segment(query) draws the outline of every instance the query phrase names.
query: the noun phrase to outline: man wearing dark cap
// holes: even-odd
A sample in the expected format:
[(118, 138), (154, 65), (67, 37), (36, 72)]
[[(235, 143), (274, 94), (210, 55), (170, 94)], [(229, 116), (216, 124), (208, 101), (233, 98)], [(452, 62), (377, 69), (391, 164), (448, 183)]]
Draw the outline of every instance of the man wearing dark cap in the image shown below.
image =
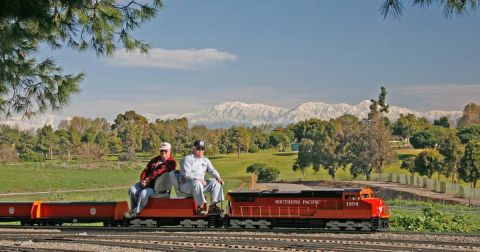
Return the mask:
[(160, 154), (149, 161), (145, 168), (140, 175), (140, 181), (138, 182), (129, 189), (130, 203), (130, 210), (124, 214), (125, 218), (133, 218), (137, 216), (143, 208), (147, 205), (149, 198), (155, 194), (154, 189), (155, 179), (160, 176), (168, 172), (174, 171), (176, 168), (176, 162), (171, 155), (171, 145), (166, 142), (162, 142), (159, 149)]
[[(208, 158), (204, 157), (204, 152), (206, 147), (204, 140), (196, 140), (193, 145), (192, 153), (184, 158), (180, 171), (181, 176), (180, 187), (180, 191), (187, 193), (192, 194), (197, 205), (197, 213), (201, 215), (205, 215), (208, 213), (220, 213), (221, 209), (215, 204), (224, 200), (223, 188), (224, 182)], [(209, 191), (211, 195), (211, 203), (207, 213), (206, 203), (207, 203), (204, 193)], [(208, 172), (213, 178), (205, 180), (205, 173)]]

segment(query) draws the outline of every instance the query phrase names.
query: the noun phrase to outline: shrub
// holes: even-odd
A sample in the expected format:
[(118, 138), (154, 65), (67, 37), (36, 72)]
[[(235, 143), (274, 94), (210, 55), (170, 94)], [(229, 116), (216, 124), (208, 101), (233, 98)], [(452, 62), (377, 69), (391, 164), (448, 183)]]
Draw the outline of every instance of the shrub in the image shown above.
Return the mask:
[(391, 219), (392, 223), (392, 228), (395, 230), (402, 230), (422, 232), (426, 231), (433, 232), (474, 232), (476, 228), (469, 220), (463, 212), (456, 212), (453, 214), (442, 212), (434, 208), (433, 205), (422, 209), (422, 216), (414, 216), (402, 214), (393, 215)]
[(249, 153), (255, 153), (259, 152), (259, 148), (256, 144), (252, 144), (248, 150)]
[(23, 161), (37, 162), (41, 162), (45, 161), (45, 157), (43, 154), (39, 153), (29, 150), (25, 153), (20, 154), (20, 159)]
[(0, 162), (14, 162), (18, 160), (18, 154), (14, 147), (10, 145), (6, 144), (4, 144), (0, 146)]
[(125, 152), (124, 153), (120, 153), (118, 156), (118, 160), (121, 161), (133, 161), (137, 158), (136, 157), (135, 153), (131, 153)]
[(260, 182), (272, 182), (276, 180), (279, 176), (280, 175), (280, 171), (276, 168), (270, 167), (265, 164), (258, 163), (250, 165), (246, 168), (246, 172), (249, 173), (253, 173), (257, 175), (257, 180)]
[(258, 163), (254, 163), (256, 164), (249, 165), (246, 169), (246, 173), (253, 173), (257, 175), (258, 175), (259, 171), (263, 169), (266, 169), (268, 166), (266, 164)]
[(105, 156), (105, 150), (100, 146), (96, 144), (88, 143), (84, 143), (79, 147), (78, 152), (78, 154), (82, 157), (86, 159), (100, 159)]
[(267, 169), (263, 169), (258, 173), (257, 178), (259, 182), (272, 182), (276, 180), (279, 176), (280, 175), (280, 171), (276, 168), (270, 167), (265, 168)]

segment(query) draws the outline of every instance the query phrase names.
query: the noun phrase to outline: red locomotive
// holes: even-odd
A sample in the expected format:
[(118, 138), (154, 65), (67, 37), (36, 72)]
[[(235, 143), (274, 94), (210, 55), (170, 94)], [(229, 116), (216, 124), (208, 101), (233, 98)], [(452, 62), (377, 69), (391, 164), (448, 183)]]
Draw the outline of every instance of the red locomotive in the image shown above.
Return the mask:
[(296, 192), (282, 192), (274, 191), (252, 192), (233, 192), (229, 193), (230, 204), (229, 209), (230, 227), (260, 228), (284, 226), (282, 227), (313, 227), (326, 228), (334, 230), (380, 230), (388, 227), (389, 209), (381, 198), (375, 198), (371, 189), (327, 189), (323, 190), (311, 190)]
[(322, 190), (309, 190), (297, 192), (262, 191), (234, 192), (228, 193), (229, 204), (226, 213), (202, 216), (196, 214), (196, 205), (191, 197), (170, 198), (169, 195), (159, 195), (150, 199), (148, 204), (135, 219), (127, 220), (123, 218), (123, 213), (129, 209), (127, 201), (117, 202), (7, 202), (0, 203), (0, 221), (21, 221), (21, 225), (59, 225), (69, 222), (83, 223), (92, 222), (102, 222), (108, 226), (145, 226), (149, 227), (162, 226), (207, 227), (256, 228), (288, 227), (305, 228), (323, 228), (335, 230), (382, 230), (388, 228), (388, 222), (390, 215), (389, 209), (381, 198), (375, 198), (371, 189), (326, 189)]

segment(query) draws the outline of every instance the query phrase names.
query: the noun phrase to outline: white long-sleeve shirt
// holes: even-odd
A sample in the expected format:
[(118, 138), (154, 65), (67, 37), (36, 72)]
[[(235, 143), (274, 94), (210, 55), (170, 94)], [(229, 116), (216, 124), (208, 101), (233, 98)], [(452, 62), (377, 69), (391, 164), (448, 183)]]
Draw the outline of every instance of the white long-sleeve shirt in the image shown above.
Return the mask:
[(220, 179), (220, 175), (214, 167), (208, 158), (204, 157), (199, 158), (194, 156), (195, 155), (191, 154), (186, 156), (183, 161), (180, 170), (180, 174), (187, 180), (193, 180), (204, 179), (205, 173), (207, 172), (215, 178)]

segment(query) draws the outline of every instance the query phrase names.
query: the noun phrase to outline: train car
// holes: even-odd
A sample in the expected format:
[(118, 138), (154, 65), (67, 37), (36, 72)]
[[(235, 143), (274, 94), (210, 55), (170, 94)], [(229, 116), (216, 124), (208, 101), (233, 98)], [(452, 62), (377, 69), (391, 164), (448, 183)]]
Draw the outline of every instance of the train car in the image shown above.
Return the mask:
[(34, 202), (0, 202), (0, 222), (15, 222), (19, 221), (23, 225), (29, 225), (33, 223), (31, 216), (31, 212)]
[(39, 201), (34, 203), (31, 209), (32, 216), (31, 217), (35, 224), (42, 225), (61, 225), (64, 223), (88, 223), (103, 222), (105, 226), (113, 226), (122, 225), (124, 221), (124, 213), (129, 210), (127, 201), (117, 202), (45, 202)]
[(306, 190), (298, 192), (259, 191), (249, 192), (231, 192), (227, 195), (230, 201), (229, 210), (229, 226), (236, 228), (303, 227), (327, 228), (334, 230), (380, 230), (388, 228), (389, 209), (381, 198), (375, 198), (372, 189), (325, 189), (323, 190)]
[(196, 213), (197, 206), (192, 197), (186, 197), (184, 198), (150, 198), (148, 203), (146, 206), (134, 219), (128, 220), (128, 225), (136, 227), (149, 227), (170, 226), (197, 227), (218, 227), (224, 223), (221, 215), (217, 214), (204, 216)]
[(149, 199), (148, 203), (134, 219), (127, 220), (128, 226), (141, 227), (177, 226), (179, 225), (185, 227), (220, 227), (223, 223), (223, 215), (217, 214), (205, 216), (199, 215), (196, 213), (197, 205), (191, 195), (181, 192), (178, 188), (178, 182), (173, 172), (157, 178), (154, 187), (155, 195)]

